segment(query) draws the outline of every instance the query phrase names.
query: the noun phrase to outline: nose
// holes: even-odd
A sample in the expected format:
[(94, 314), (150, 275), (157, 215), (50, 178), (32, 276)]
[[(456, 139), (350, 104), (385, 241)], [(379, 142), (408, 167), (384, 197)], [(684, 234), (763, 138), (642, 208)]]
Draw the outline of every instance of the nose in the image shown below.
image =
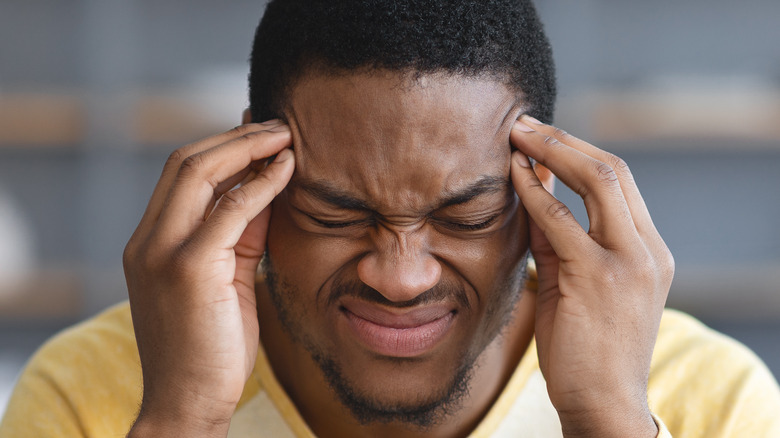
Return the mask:
[(411, 300), (433, 287), (440, 281), (441, 273), (441, 266), (439, 261), (430, 253), (424, 231), (420, 229), (400, 231), (379, 227), (375, 239), (375, 249), (363, 257), (359, 262), (357, 268), (359, 278), (367, 285), (376, 290), (389, 300), (393, 302), (403, 302)]

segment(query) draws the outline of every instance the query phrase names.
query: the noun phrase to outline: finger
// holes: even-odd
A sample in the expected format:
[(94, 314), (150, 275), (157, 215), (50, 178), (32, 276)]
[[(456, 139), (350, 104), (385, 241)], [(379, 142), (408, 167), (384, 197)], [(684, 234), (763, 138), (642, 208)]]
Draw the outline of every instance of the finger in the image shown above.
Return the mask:
[(590, 224), (589, 234), (602, 245), (610, 248), (625, 245), (634, 245), (639, 239), (626, 201), (615, 173), (610, 166), (559, 141), (553, 136), (534, 131), (521, 122), (517, 122), (510, 136), (514, 146), (549, 169), (582, 198), (587, 211)]
[(206, 219), (215, 206), (219, 198), (229, 191), (254, 179), (258, 174), (267, 164), (267, 162), (270, 158), (257, 161), (253, 161), (250, 165), (224, 181), (219, 183), (213, 190), (212, 197), (205, 209), (206, 214), (203, 218)]
[(524, 115), (521, 119), (524, 123), (542, 134), (551, 136), (575, 149), (611, 166), (618, 178), (620, 186), (637, 229), (641, 232), (655, 232), (655, 228), (648, 210), (628, 165), (622, 159), (591, 144), (552, 126), (544, 124), (532, 117)]
[[(254, 179), (241, 187), (227, 193), (222, 197), (212, 213), (202, 227), (198, 229), (193, 237), (191, 245), (196, 254), (200, 249), (204, 252), (209, 252), (213, 249), (227, 249), (234, 250), (252, 221), (266, 209), (273, 199), (282, 191), (289, 181), (293, 173), (295, 164), (293, 152), (289, 149), (284, 149), (271, 164)], [(265, 241), (255, 242), (255, 248), (264, 248)], [(265, 233), (254, 236), (265, 238)], [(248, 231), (256, 233), (256, 228)]]
[(533, 170), (527, 157), (519, 151), (512, 151), (510, 175), (513, 185), (522, 203), (532, 220), (540, 229), (550, 246), (561, 260), (572, 260), (583, 255), (583, 251), (591, 251), (596, 244), (581, 227), (567, 207), (547, 191)]
[(250, 221), (247, 227), (234, 248), (236, 257), (236, 267), (235, 282), (248, 290), (254, 291), (254, 285), (256, 281), (257, 269), (265, 249), (265, 245), (271, 212), (271, 204), (260, 213), (260, 214)]
[(226, 181), (239, 181), (242, 174), (251, 163), (275, 154), (291, 144), (291, 134), (287, 124), (270, 130), (253, 132), (215, 147), (191, 156), (183, 162), (164, 205), (158, 224), (164, 235), (175, 241), (185, 238), (203, 223), (213, 204), (215, 196), (219, 198), (226, 189)]
[(555, 184), (555, 177), (553, 173), (548, 169), (539, 163), (535, 163), (533, 166), (534, 171), (542, 183), (544, 187), (549, 193), (554, 194)]
[(228, 131), (202, 140), (180, 148), (171, 153), (163, 168), (161, 176), (150, 198), (139, 226), (137, 233), (146, 234), (158, 220), (164, 204), (183, 161), (190, 156), (202, 152), (218, 145), (237, 138), (252, 132), (272, 129), (284, 123), (280, 119), (276, 119), (258, 124), (247, 124), (238, 126)]

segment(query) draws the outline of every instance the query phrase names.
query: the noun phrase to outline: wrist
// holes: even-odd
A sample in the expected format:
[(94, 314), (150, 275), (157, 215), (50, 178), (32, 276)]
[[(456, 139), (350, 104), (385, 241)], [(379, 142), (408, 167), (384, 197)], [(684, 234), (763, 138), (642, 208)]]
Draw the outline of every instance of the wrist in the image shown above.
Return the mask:
[(137, 418), (127, 436), (132, 438), (180, 436), (195, 437), (226, 437), (234, 409), (218, 409), (214, 406), (198, 407), (193, 405), (185, 406), (173, 404), (154, 405), (144, 402)]
[(178, 420), (174, 417), (148, 415), (140, 414), (133, 425), (127, 436), (129, 438), (164, 437), (173, 437), (184, 436), (197, 438), (226, 437), (228, 432), (230, 421), (214, 422), (202, 419), (195, 421), (189, 420)]
[(161, 420), (142, 416), (138, 416), (127, 436), (129, 438), (174, 437), (183, 436), (200, 438), (213, 437), (226, 437), (229, 427), (229, 422), (222, 424), (208, 424), (200, 421), (200, 424), (184, 423)]
[(567, 438), (575, 438), (598, 437), (602, 438), (619, 437), (656, 438), (659, 432), (658, 427), (647, 406), (638, 409), (617, 408), (602, 412), (587, 411), (563, 413), (559, 412), (563, 435)]

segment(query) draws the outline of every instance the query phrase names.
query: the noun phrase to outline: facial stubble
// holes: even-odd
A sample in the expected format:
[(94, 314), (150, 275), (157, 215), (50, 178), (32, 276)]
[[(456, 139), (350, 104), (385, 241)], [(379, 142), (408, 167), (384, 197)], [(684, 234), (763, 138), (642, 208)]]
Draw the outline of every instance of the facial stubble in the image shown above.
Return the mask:
[[(280, 277), (273, 264), (267, 250), (261, 264), (268, 292), (282, 326), (290, 338), (305, 349), (319, 368), (332, 391), (360, 424), (381, 423), (400, 423), (420, 429), (426, 429), (439, 424), (458, 411), (469, 392), (471, 379), (479, 365), (480, 356), (489, 345), (500, 336), (510, 323), (526, 279), (526, 254), (505, 279), (496, 286), (487, 305), (484, 318), (490, 322), (485, 329), (487, 342), (473, 351), (467, 350), (453, 367), (455, 371), (449, 382), (440, 390), (433, 394), (411, 394), (407, 403), (388, 403), (355, 387), (350, 381), (348, 374), (329, 352), (318, 346), (302, 327), (302, 317), (295, 312), (294, 298), (303, 296), (296, 287)], [(463, 301), (465, 294), (462, 290), (451, 291), (458, 301)], [(403, 358), (385, 358), (390, 361), (405, 362)], [(364, 285), (356, 287), (373, 290)], [(434, 295), (444, 295), (441, 290)], [(375, 296), (382, 297), (375, 290)]]

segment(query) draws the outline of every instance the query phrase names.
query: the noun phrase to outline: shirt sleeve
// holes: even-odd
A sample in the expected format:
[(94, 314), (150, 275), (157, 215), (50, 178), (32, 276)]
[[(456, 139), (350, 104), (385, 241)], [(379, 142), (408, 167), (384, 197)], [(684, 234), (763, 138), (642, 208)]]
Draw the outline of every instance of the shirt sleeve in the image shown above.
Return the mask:
[(15, 387), (0, 425), (0, 438), (30, 437), (52, 438), (125, 436), (137, 415), (142, 389), (141, 371), (128, 306), (116, 307), (99, 316), (58, 334), (39, 349), (24, 369)]
[(751, 437), (760, 438), (780, 437), (780, 388), (775, 378), (762, 361), (749, 349), (735, 340), (708, 328), (688, 315), (668, 310), (664, 316), (651, 367), (648, 395), (650, 406), (660, 430), (662, 423), (667, 431), (665, 436), (723, 438)]

